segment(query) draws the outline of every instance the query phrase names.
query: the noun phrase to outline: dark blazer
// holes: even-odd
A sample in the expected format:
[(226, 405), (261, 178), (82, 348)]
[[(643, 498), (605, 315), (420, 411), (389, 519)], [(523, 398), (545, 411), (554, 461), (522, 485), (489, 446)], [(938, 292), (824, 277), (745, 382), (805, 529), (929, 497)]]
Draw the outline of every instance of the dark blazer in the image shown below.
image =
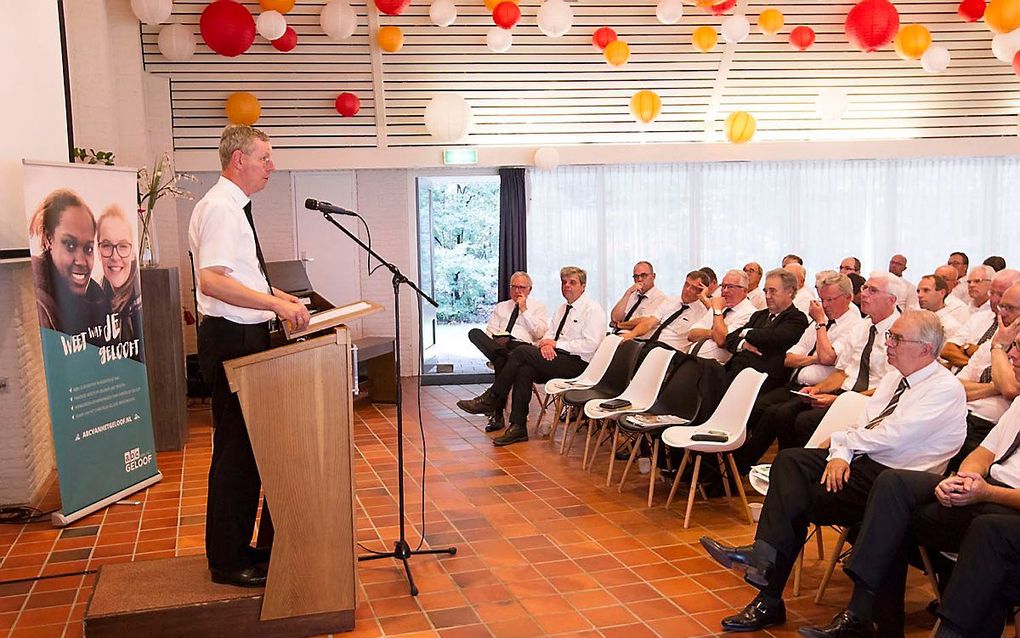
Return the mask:
[[(761, 390), (762, 394), (786, 384), (792, 371), (784, 366), (785, 355), (789, 349), (798, 342), (809, 323), (805, 314), (791, 304), (788, 308), (778, 314), (773, 322), (769, 322), (769, 311), (765, 309), (753, 313), (747, 323), (728, 334), (725, 348), (734, 354), (726, 366), (730, 380), (745, 368), (749, 367), (761, 372), (765, 372), (768, 376)], [(741, 339), (740, 333), (746, 328), (752, 328), (745, 337), (747, 342), (756, 347), (762, 354), (758, 355), (746, 350), (736, 351)]]

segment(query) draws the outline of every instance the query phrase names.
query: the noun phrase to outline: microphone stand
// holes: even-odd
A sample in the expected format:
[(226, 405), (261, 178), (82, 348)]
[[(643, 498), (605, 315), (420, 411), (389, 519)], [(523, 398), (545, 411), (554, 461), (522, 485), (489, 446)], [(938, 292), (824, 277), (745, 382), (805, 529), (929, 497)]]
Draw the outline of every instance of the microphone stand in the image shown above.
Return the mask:
[(397, 266), (387, 261), (345, 227), (334, 219), (329, 212), (321, 211), (324, 219), (339, 229), (392, 273), (394, 328), (395, 326), (395, 356), (394, 373), (396, 384), (397, 459), (398, 471), (398, 491), (399, 537), (395, 542), (393, 551), (358, 556), (359, 561), (368, 561), (386, 558), (394, 558), (402, 562), (410, 588), (410, 594), (415, 597), (419, 592), (410, 569), (409, 558), (414, 555), (441, 554), (456, 555), (457, 548), (453, 546), (441, 549), (412, 550), (406, 540), (405, 523), (404, 456), (403, 414), (402, 407), (402, 385), (400, 376), (401, 364), (399, 298), (400, 284), (406, 284), (420, 297), (435, 307), (439, 307), (437, 302), (401, 273)]

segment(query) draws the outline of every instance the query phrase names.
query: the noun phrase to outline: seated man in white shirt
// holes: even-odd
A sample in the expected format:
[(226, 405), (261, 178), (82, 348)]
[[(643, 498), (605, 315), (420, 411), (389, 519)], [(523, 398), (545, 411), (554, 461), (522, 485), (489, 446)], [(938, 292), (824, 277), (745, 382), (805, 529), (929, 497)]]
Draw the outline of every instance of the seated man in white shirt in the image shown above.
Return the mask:
[(747, 298), (747, 276), (741, 270), (730, 270), (724, 276), (720, 288), (721, 296), (709, 298), (704, 291), (699, 299), (702, 305), (711, 312), (705, 314), (688, 332), (687, 339), (692, 345), (688, 353), (707, 359), (713, 359), (724, 365), (733, 355), (725, 348), (727, 335), (735, 329), (746, 324), (751, 315), (757, 310)]
[(572, 378), (583, 372), (605, 335), (606, 313), (598, 303), (586, 295), (586, 270), (568, 265), (560, 270), (561, 292), (565, 301), (553, 315), (545, 336), (537, 345), (522, 345), (514, 349), (491, 387), (474, 399), (457, 401), (458, 407), (471, 414), (488, 414), (503, 405), (512, 392), (511, 409), (507, 431), (503, 436), (493, 439), (494, 446), (502, 446), (528, 440), (527, 422), (533, 383), (546, 381), (552, 378)]
[(798, 286), (798, 290), (793, 301), (794, 306), (806, 315), (808, 314), (810, 303), (814, 297), (810, 288), (805, 285), (806, 279), (806, 270), (800, 263), (792, 262), (782, 267), (795, 275)]
[(947, 265), (943, 265), (935, 269), (934, 274), (943, 278), (948, 292), (945, 299), (945, 304), (956, 321), (962, 326), (969, 318), (971, 313), (971, 309), (968, 302), (961, 301), (955, 292), (962, 290), (965, 297), (969, 298), (966, 293), (967, 285), (959, 285), (959, 278), (954, 267)]
[(941, 320), (948, 340), (954, 338), (963, 325), (955, 317), (945, 301), (949, 291), (945, 281), (940, 275), (926, 275), (919, 279), (916, 291), (920, 308), (935, 313)]
[(907, 268), (907, 258), (901, 254), (895, 254), (890, 259), (888, 268), (889, 272), (899, 278), (901, 282), (901, 290), (903, 295), (903, 299), (901, 299), (900, 310), (917, 309), (919, 308), (915, 290), (916, 286), (911, 282), (903, 277), (902, 274)]
[(862, 266), (860, 260), (852, 255), (843, 259), (840, 264), (839, 269), (839, 273), (846, 275), (853, 273), (860, 275)]
[(633, 267), (633, 285), (627, 288), (619, 300), (610, 311), (610, 326), (615, 334), (625, 329), (619, 324), (652, 315), (658, 307), (666, 298), (665, 292), (655, 286), (655, 274), (652, 264), (647, 261), (640, 261)]
[(714, 269), (708, 266), (704, 266), (699, 269), (707, 275), (709, 279), (709, 283), (706, 294), (711, 297), (718, 295), (718, 279)]
[(658, 341), (678, 350), (685, 350), (690, 345), (687, 335), (692, 326), (708, 312), (706, 306), (698, 301), (699, 297), (709, 286), (709, 276), (700, 270), (696, 270), (688, 273), (680, 296), (668, 299), (656, 309), (652, 315), (620, 324), (625, 330), (619, 334), (624, 339), (645, 338), (649, 341)]
[[(983, 343), (987, 342), (993, 335), (997, 327), (998, 302), (1009, 287), (1020, 282), (1020, 271), (1005, 269), (993, 275), (987, 289), (988, 293), (987, 299), (981, 309), (973, 313), (955, 336), (951, 336), (942, 355), (953, 367), (962, 367)], [(969, 283), (972, 289), (983, 287), (984, 283), (975, 281), (975, 271), (982, 269), (992, 270), (986, 266), (979, 266), (972, 270)]]
[[(970, 269), (969, 262), (969, 258), (965, 253), (957, 251), (950, 254), (946, 263), (957, 271), (957, 279), (962, 281), (966, 279)], [(953, 295), (963, 302), (970, 304), (969, 287), (965, 285), (953, 290)]]
[(745, 580), (761, 591), (741, 612), (721, 620), (723, 629), (731, 631), (755, 631), (787, 621), (782, 592), (806, 538), (809, 523), (852, 525), (862, 520), (872, 486), (881, 473), (891, 468), (941, 473), (965, 439), (965, 392), (951, 373), (936, 362), (944, 337), (940, 320), (932, 313), (923, 310), (905, 312), (884, 335), (891, 369), (878, 386), (855, 426), (835, 433), (818, 448), (796, 448), (781, 450), (770, 470), (770, 483), (753, 545), (733, 547), (704, 536), (700, 541), (711, 557), (725, 567), (745, 571)]
[(764, 291), (759, 286), (763, 276), (763, 270), (760, 264), (756, 262), (749, 262), (743, 266), (743, 272), (748, 276), (748, 298), (758, 311), (763, 309), (767, 306)]
[[(468, 338), (492, 364), (497, 376), (505, 364), (511, 350), (520, 345), (537, 343), (548, 330), (547, 310), (542, 302), (529, 298), (532, 290), (532, 279), (526, 272), (517, 271), (510, 278), (510, 298), (497, 303), (484, 332), (476, 328), (469, 330)], [(504, 428), (503, 409), (501, 407), (489, 415), (489, 422), (485, 429), (487, 433)]]

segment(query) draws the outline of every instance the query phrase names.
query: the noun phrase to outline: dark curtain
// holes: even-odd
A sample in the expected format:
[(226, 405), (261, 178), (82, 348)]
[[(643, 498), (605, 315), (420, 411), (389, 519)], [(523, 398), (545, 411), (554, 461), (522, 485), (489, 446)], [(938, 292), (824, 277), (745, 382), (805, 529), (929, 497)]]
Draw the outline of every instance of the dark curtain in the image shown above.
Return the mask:
[(525, 168), (500, 168), (498, 172), (500, 177), (499, 265), (498, 272), (498, 299), (502, 301), (509, 298), (510, 279), (513, 273), (527, 270), (526, 230), (526, 203)]

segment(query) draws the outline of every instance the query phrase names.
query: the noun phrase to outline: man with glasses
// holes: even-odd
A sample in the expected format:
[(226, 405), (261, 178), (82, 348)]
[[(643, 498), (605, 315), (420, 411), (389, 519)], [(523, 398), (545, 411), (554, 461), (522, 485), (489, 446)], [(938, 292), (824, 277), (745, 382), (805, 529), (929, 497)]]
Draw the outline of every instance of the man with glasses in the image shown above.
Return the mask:
[(759, 288), (763, 274), (763, 270), (760, 264), (756, 262), (750, 262), (744, 265), (743, 270), (748, 279), (748, 298), (757, 310), (765, 309), (766, 305), (764, 291)]
[(721, 292), (719, 296), (710, 298), (703, 292), (698, 301), (709, 311), (688, 332), (687, 339), (692, 345), (688, 353), (707, 359), (712, 359), (724, 365), (732, 356), (725, 346), (727, 335), (734, 329), (745, 324), (756, 309), (747, 298), (747, 277), (741, 270), (730, 270), (724, 276), (719, 288)]
[(839, 269), (840, 274), (848, 275), (852, 273), (860, 275), (861, 273), (861, 263), (858, 258), (851, 256), (843, 259), (840, 264)]
[(646, 261), (640, 261), (633, 267), (633, 284), (627, 288), (620, 299), (610, 311), (610, 326), (615, 334), (625, 329), (619, 324), (651, 315), (666, 298), (665, 294), (655, 286), (655, 274), (651, 263)]
[[(957, 280), (966, 280), (969, 270), (969, 258), (965, 253), (957, 251), (950, 254), (947, 260), (947, 265), (953, 267), (957, 272)], [(959, 300), (967, 304), (971, 303), (967, 286), (963, 286), (958, 289), (954, 289), (953, 294)]]
[[(888, 468), (941, 472), (962, 443), (965, 435), (965, 393), (956, 378), (936, 361), (944, 339), (941, 323), (934, 314), (924, 310), (904, 312), (883, 335), (891, 370), (883, 378), (854, 426), (834, 433), (816, 449), (795, 448), (782, 450), (771, 467), (769, 487), (753, 545), (738, 547), (728, 546), (706, 536), (700, 540), (709, 555), (723, 566), (745, 571), (745, 580), (761, 591), (739, 614), (722, 619), (722, 628), (732, 631), (755, 631), (786, 621), (782, 592), (807, 535), (808, 523), (851, 525), (862, 519), (874, 481)], [(876, 544), (887, 544), (884, 538)]]
[[(495, 374), (499, 374), (513, 349), (520, 345), (537, 343), (548, 329), (547, 309), (541, 301), (529, 299), (532, 288), (532, 280), (529, 274), (519, 270), (510, 277), (510, 298), (496, 304), (484, 332), (476, 328), (471, 329), (468, 334), (469, 339), (492, 364)], [(493, 432), (504, 428), (503, 406), (489, 414), (489, 419), (485, 428), (485, 432)]]
[[(990, 339), (996, 330), (999, 301), (1006, 290), (1014, 284), (1020, 282), (1020, 271), (1006, 269), (998, 273), (992, 273), (989, 266), (977, 266), (971, 272), (968, 283), (973, 293), (978, 291), (982, 296), (977, 297), (985, 300), (981, 309), (973, 313), (957, 334), (950, 338), (943, 356), (953, 367), (963, 367), (979, 347)], [(983, 274), (981, 280), (976, 279)]]
[(690, 344), (687, 336), (689, 331), (708, 311), (705, 305), (699, 302), (699, 298), (709, 285), (709, 277), (700, 269), (688, 273), (680, 296), (668, 299), (657, 308), (651, 315), (621, 323), (621, 327), (625, 329), (620, 335), (624, 339), (646, 337), (650, 341), (658, 341), (680, 351), (686, 351)]

